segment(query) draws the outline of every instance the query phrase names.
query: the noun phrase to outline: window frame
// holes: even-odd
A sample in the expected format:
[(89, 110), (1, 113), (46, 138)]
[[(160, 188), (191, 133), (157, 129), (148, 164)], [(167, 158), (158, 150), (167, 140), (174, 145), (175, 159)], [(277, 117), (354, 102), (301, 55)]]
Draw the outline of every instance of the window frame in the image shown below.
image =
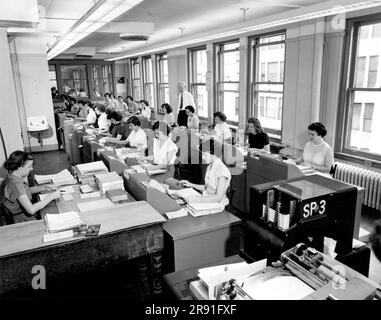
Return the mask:
[[(369, 166), (371, 165), (376, 167), (381, 168), (381, 155), (374, 154), (358, 150), (354, 150), (346, 147), (346, 142), (348, 138), (348, 122), (350, 114), (349, 106), (354, 91), (375, 92), (381, 92), (381, 88), (358, 88), (350, 87), (351, 83), (353, 86), (355, 79), (355, 69), (357, 56), (356, 55), (356, 50), (360, 36), (358, 30), (360, 26), (381, 23), (381, 14), (377, 13), (371, 15), (347, 19), (347, 26), (345, 31), (345, 35), (343, 43), (343, 47), (342, 66), (340, 91), (336, 131), (335, 148), (335, 157), (351, 161)], [(367, 79), (367, 75), (365, 75), (364, 80)]]
[[(187, 51), (188, 71), (188, 87), (194, 98), (196, 106), (196, 108), (198, 104), (196, 92), (196, 87), (203, 86), (204, 86), (206, 90), (206, 80), (203, 84), (203, 82), (194, 82), (194, 53), (200, 51), (205, 51), (206, 54), (207, 46), (203, 45), (201, 46), (190, 48), (189, 47)], [(208, 121), (209, 117), (209, 105), (206, 106), (207, 111), (207, 115), (206, 117), (202, 116), (198, 116), (200, 120)], [(206, 79), (206, 74), (205, 77)]]
[[(215, 65), (214, 72), (214, 77), (215, 81), (214, 82), (215, 86), (214, 99), (215, 103), (213, 108), (214, 112), (221, 111), (226, 114), (225, 110), (222, 109), (221, 104), (220, 93), (225, 91), (230, 92), (238, 92), (238, 97), (240, 97), (240, 79), (237, 81), (221, 81), (222, 73), (221, 63), (222, 65), (221, 53), (236, 52), (236, 51), (240, 52), (240, 42), (239, 38), (234, 38), (236, 39), (231, 39), (226, 41), (214, 43), (213, 47), (214, 65)], [(238, 90), (221, 90), (220, 88), (222, 83), (234, 84), (238, 84)], [(221, 51), (221, 47), (225, 45), (234, 44), (232, 43), (237, 43), (238, 47), (237, 49), (229, 49)], [(233, 126), (238, 127), (239, 123), (239, 113), (237, 121), (233, 121), (228, 119), (226, 121), (229, 125)], [(213, 114), (211, 116), (213, 123), (214, 121)], [(238, 72), (241, 72), (240, 68)]]
[[(154, 88), (154, 80), (153, 67), (153, 63), (151, 55), (146, 55), (148, 56), (142, 56), (142, 79), (143, 91), (143, 95), (144, 99), (150, 103), (150, 100), (148, 99), (147, 92), (147, 86), (152, 86), (152, 93), (151, 91), (152, 99), (152, 105), (149, 106), (154, 109), (155, 109), (155, 105)], [(151, 70), (152, 82), (146, 82), (147, 76), (147, 67), (146, 62), (147, 60), (151, 60)]]
[[(133, 57), (135, 58), (130, 58), (130, 62), (131, 82), (131, 88), (132, 96), (134, 100), (139, 100), (139, 101), (143, 99), (142, 84), (142, 72), (140, 62), (140, 58), (138, 57)], [(135, 87), (134, 84), (135, 80), (138, 80), (139, 82), (139, 90), (140, 96), (139, 94), (139, 99), (136, 99), (136, 96), (134, 88)], [(138, 78), (135, 78), (135, 65), (138, 65), (139, 69)]]
[(169, 91), (169, 82), (161, 82), (161, 74), (162, 70), (160, 61), (167, 60), (167, 68), (168, 68), (167, 72), (169, 76), (168, 56), (168, 52), (160, 52), (162, 53), (157, 53), (155, 56), (156, 78), (157, 102), (157, 113), (163, 115), (164, 113), (161, 109), (162, 102), (163, 103), (169, 103), (169, 101), (160, 102), (160, 97), (161, 99), (160, 91), (161, 87), (163, 87), (165, 93), (165, 87), (166, 85)]
[[(268, 84), (275, 85), (283, 85), (283, 91), (270, 91), (274, 93), (281, 93), (282, 95), (281, 99), (282, 103), (281, 110), (282, 108), (281, 117), (281, 129), (277, 130), (263, 126), (267, 134), (269, 134), (272, 141), (281, 142), (283, 138), (283, 128), (284, 106), (285, 77), (286, 55), (286, 47), (287, 33), (285, 29), (284, 29), (254, 35), (249, 37), (248, 54), (248, 78), (248, 104), (247, 117), (259, 117), (260, 107), (259, 98), (257, 105), (254, 100), (255, 85), (264, 85)], [(283, 81), (268, 82), (266, 77), (263, 82), (261, 78), (262, 67), (260, 65), (257, 71), (256, 62), (257, 57), (256, 48), (261, 47), (267, 47), (270, 45), (276, 45), (284, 44), (284, 50), (283, 73), (280, 70), (282, 64), (280, 61), (276, 62), (280, 72), (279, 75), (280, 81), (283, 75)], [(269, 42), (267, 41), (260, 44), (260, 39), (280, 35), (284, 35), (284, 40)], [(258, 78), (261, 81), (256, 81), (257, 72), (258, 70)], [(268, 64), (264, 63), (266, 68), (268, 68)], [(259, 93), (261, 90), (257, 90)], [(279, 113), (277, 112), (277, 118)]]

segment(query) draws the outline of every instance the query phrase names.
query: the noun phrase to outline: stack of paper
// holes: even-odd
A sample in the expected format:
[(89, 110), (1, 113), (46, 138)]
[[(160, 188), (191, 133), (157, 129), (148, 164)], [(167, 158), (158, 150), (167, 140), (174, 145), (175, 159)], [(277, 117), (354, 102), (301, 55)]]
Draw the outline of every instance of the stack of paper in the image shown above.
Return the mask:
[(81, 226), (83, 223), (79, 216), (77, 212), (72, 211), (58, 214), (47, 214), (45, 217), (45, 221), (48, 232), (59, 232), (61, 231), (73, 229), (73, 228)]
[(200, 216), (216, 213), (222, 212), (223, 211), (225, 207), (223, 204), (216, 202), (212, 202), (210, 203), (189, 203), (187, 204), (187, 208), (190, 214), (195, 217)]
[(170, 219), (177, 218), (185, 216), (189, 215), (188, 214), (187, 210), (184, 208), (182, 208), (176, 211), (168, 212), (165, 213), (169, 220)]
[(84, 184), (89, 183), (87, 184), (94, 185), (95, 183), (95, 174), (97, 174), (108, 173), (108, 169), (102, 161), (95, 161), (97, 162), (92, 162), (83, 164), (79, 164), (74, 167), (79, 181)]
[(105, 191), (112, 190), (120, 189), (124, 190), (124, 185), (122, 177), (120, 176), (115, 172), (109, 172), (111, 173), (101, 174), (95, 174), (95, 176), (96, 182), (100, 190), (103, 194), (107, 192)]
[(107, 190), (106, 193), (107, 196), (111, 201), (116, 202), (127, 200), (128, 200), (128, 195), (126, 191), (121, 189), (117, 189), (115, 190)]
[(305, 175), (314, 173), (314, 169), (310, 166), (303, 164), (299, 165), (298, 164), (298, 168), (302, 171), (302, 173)]
[(250, 264), (245, 262), (223, 265), (200, 269), (198, 275), (199, 279), (198, 282), (190, 285), (190, 290), (194, 296), (200, 299), (214, 300), (217, 299), (221, 290), (231, 279), (235, 279), (238, 285), (243, 286), (245, 281), (253, 274), (264, 269), (267, 263), (267, 258)]
[(48, 175), (35, 175), (35, 179), (37, 183), (37, 184), (52, 183), (56, 184), (57, 185), (61, 185), (76, 184), (77, 182), (67, 169), (65, 169), (60, 172), (56, 174)]
[(174, 190), (168, 189), (167, 192), (172, 198), (176, 199), (180, 198), (182, 199), (194, 196), (200, 196), (200, 193), (195, 190), (192, 188), (185, 188), (178, 190)]

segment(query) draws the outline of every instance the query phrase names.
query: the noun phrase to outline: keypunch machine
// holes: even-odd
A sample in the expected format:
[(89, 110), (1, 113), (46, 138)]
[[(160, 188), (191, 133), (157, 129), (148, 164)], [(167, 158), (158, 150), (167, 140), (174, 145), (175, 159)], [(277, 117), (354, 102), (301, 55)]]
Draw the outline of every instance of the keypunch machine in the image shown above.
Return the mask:
[(337, 241), (335, 250), (337, 254), (336, 259), (368, 277), (370, 254), (370, 249), (364, 246), (359, 249), (352, 249), (356, 206), (357, 188), (345, 183), (316, 174), (291, 179), (251, 186), (250, 191), (250, 213), (243, 230), (243, 253), (247, 258), (255, 261), (267, 258), (269, 263), (280, 258), (281, 254), (299, 243), (303, 243), (322, 252), (324, 248), (324, 237), (332, 238)]

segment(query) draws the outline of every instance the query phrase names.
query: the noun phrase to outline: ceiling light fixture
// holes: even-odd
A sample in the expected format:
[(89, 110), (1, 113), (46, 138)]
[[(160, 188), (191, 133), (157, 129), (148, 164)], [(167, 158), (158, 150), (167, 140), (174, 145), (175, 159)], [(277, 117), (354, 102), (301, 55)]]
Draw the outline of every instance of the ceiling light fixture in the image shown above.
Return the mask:
[[(324, 3), (304, 8), (293, 10), (295, 16), (290, 17), (291, 12), (289, 11), (283, 14), (283, 16), (287, 15), (287, 18), (282, 18), (245, 27), (235, 29), (230, 31), (222, 32), (185, 41), (178, 42), (159, 47), (153, 48), (138, 52), (133, 52), (107, 59), (105, 61), (111, 61), (158, 52), (180, 47), (197, 44), (197, 43), (210, 41), (228, 37), (235, 37), (241, 34), (280, 26), (284, 26), (290, 24), (319, 18), (358, 10), (365, 9), (381, 5), (381, 0), (371, 0), (356, 2), (353, 0), (353, 2), (349, 4), (344, 1), (336, 2), (336, 4), (329, 8), (320, 8)], [(308, 9), (312, 11), (308, 13)]]
[(48, 52), (48, 61), (66, 50), (82, 39), (127, 11), (144, 0), (98, 0), (92, 8), (83, 15), (81, 19), (80, 19), (58, 40), (55, 43)]

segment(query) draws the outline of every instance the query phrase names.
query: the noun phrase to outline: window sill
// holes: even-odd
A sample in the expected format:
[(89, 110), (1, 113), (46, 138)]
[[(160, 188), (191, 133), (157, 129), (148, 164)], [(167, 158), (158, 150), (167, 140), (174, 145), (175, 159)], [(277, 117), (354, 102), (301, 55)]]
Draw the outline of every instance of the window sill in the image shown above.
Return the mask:
[(362, 157), (360, 157), (339, 152), (335, 152), (335, 159), (342, 160), (350, 164), (355, 164), (360, 166), (366, 169), (377, 169), (378, 172), (381, 168), (381, 162), (376, 160)]

